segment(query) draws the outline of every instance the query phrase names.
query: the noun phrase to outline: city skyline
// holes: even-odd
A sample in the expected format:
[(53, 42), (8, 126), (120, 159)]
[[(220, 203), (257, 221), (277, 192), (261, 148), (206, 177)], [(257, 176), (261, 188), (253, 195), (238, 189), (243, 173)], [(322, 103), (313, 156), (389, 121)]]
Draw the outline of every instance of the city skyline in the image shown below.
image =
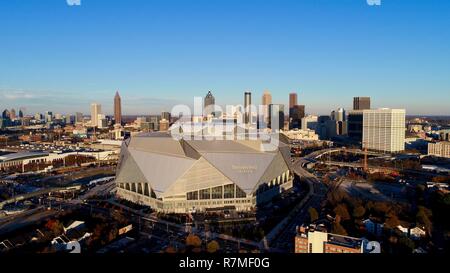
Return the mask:
[[(88, 112), (90, 102), (95, 101), (105, 106), (105, 113), (113, 113), (110, 97), (114, 90), (120, 90), (123, 98), (122, 111), (124, 115), (152, 114), (170, 110), (176, 104), (192, 104), (193, 96), (203, 96), (207, 90), (212, 90), (220, 105), (241, 103), (242, 93), (247, 90), (260, 97), (265, 89), (270, 90), (274, 103), (288, 105), (288, 93), (294, 91), (299, 94), (299, 101), (306, 105), (309, 113), (324, 114), (340, 107), (351, 110), (351, 98), (357, 96), (369, 96), (375, 99), (373, 107), (406, 108), (410, 115), (450, 115), (450, 111), (446, 103), (450, 100), (450, 80), (447, 75), (450, 70), (449, 49), (444, 46), (450, 39), (445, 30), (449, 24), (450, 4), (445, 1), (426, 2), (420, 1), (387, 1), (378, 7), (366, 5), (366, 1), (337, 2), (327, 1), (285, 1), (283, 5), (269, 1), (264, 3), (228, 1), (213, 6), (202, 0), (192, 4), (177, 2), (177, 10), (165, 2), (150, 3), (135, 0), (106, 6), (100, 3), (86, 2), (76, 7), (66, 6), (65, 1), (37, 3), (18, 1), (5, 1), (0, 4), (0, 22), (9, 27), (0, 30), (5, 42), (0, 45), (0, 58), (7, 66), (0, 67), (0, 109), (26, 107), (28, 113), (41, 112), (51, 108), (53, 112)], [(52, 24), (60, 19), (62, 23)]]

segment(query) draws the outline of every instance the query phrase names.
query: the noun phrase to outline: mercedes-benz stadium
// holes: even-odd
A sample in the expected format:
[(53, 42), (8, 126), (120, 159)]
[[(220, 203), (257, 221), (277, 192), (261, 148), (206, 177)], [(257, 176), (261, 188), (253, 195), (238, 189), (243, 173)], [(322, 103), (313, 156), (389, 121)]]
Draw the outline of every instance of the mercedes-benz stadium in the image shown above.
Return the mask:
[(258, 204), (266, 202), (282, 191), (292, 187), (293, 175), (290, 169), (290, 153), (289, 146), (281, 142), (275, 145), (263, 140), (176, 140), (168, 134), (160, 133), (148, 133), (132, 137), (124, 141), (122, 145), (116, 176), (117, 193), (118, 197), (137, 203), (149, 206), (157, 211), (169, 213), (184, 213), (196, 211), (231, 209), (241, 211), (250, 210)]

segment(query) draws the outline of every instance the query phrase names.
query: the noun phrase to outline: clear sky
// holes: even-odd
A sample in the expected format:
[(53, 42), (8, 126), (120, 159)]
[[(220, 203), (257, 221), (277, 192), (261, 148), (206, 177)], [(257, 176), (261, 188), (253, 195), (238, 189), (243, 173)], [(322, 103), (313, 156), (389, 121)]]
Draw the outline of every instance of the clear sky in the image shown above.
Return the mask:
[(351, 108), (353, 96), (372, 96), (372, 106), (406, 108), (408, 114), (450, 114), (450, 0), (381, 0), (381, 6), (370, 6), (363, 0), (116, 0), (81, 0), (81, 6), (68, 6), (65, 0), (0, 0), (0, 109), (25, 107), (28, 114), (50, 110), (61, 113), (80, 111), (87, 113), (91, 102), (100, 102), (107, 115), (111, 113), (115, 91), (120, 90), (124, 114), (149, 114), (171, 109), (177, 103), (193, 104), (193, 96), (204, 96), (211, 88), (219, 105), (243, 103), (243, 91), (252, 90), (254, 103), (260, 103), (263, 90), (271, 90), (274, 103), (288, 103), (288, 92), (298, 91), (299, 103), (305, 105), (309, 114), (325, 114), (338, 107)]

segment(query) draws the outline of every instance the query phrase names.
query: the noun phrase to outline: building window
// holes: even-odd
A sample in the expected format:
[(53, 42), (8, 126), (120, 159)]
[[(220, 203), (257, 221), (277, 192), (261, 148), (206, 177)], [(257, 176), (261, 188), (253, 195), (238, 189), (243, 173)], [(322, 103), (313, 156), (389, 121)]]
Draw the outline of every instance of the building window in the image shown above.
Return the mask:
[(206, 199), (210, 199), (210, 194), (211, 192), (209, 187), (208, 189), (204, 189), (199, 191), (200, 199), (204, 200)]
[(246, 198), (247, 196), (245, 192), (238, 187), (236, 185), (236, 198)]
[(212, 199), (222, 199), (222, 186), (220, 186), (212, 188)]
[(198, 200), (198, 191), (194, 191), (192, 192), (188, 192), (187, 195), (187, 200)]
[(224, 188), (224, 197), (225, 199), (234, 198), (234, 184), (228, 184), (230, 185), (225, 185)]

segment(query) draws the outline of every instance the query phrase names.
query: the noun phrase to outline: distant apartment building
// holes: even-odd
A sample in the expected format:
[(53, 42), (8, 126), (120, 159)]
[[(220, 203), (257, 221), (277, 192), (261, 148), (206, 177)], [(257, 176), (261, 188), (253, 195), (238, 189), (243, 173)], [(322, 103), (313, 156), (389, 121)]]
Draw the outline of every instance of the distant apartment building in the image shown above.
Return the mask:
[(305, 227), (303, 226), (298, 229), (297, 234), (295, 238), (295, 253), (363, 253), (363, 243), (362, 239), (345, 236), (330, 233), (329, 234), (325, 228), (318, 226), (312, 225), (309, 227)]
[(403, 109), (379, 109), (375, 110), (363, 110), (363, 133), (362, 140), (363, 148), (386, 152), (399, 152), (405, 150), (405, 119), (406, 111)]
[(96, 103), (92, 103), (91, 106), (91, 125), (94, 127), (98, 126), (98, 115), (101, 114), (101, 105)]
[(315, 130), (317, 129), (318, 121), (318, 116), (309, 115), (301, 119), (301, 129), (303, 130), (307, 130), (307, 129), (311, 130)]
[(347, 133), (349, 137), (359, 142), (363, 141), (362, 140), (363, 128), (363, 111), (361, 110), (353, 110), (355, 111), (350, 111), (347, 116)]
[(301, 119), (305, 117), (305, 105), (295, 105), (289, 109), (289, 122), (290, 128), (300, 128), (301, 126)]
[(305, 130), (301, 129), (297, 129), (293, 130), (285, 131), (282, 133), (287, 136), (290, 140), (311, 140), (309, 141), (315, 140), (319, 140), (319, 136), (316, 134), (314, 130), (308, 130), (310, 129)]
[(79, 112), (76, 112), (75, 117), (75, 123), (82, 123), (83, 121), (83, 114)]
[(446, 141), (441, 141), (443, 142), (432, 143), (428, 143), (428, 155), (429, 155), (446, 158), (450, 158), (450, 142)]
[(371, 97), (354, 97), (353, 102), (353, 110), (366, 110), (371, 109), (370, 98)]

